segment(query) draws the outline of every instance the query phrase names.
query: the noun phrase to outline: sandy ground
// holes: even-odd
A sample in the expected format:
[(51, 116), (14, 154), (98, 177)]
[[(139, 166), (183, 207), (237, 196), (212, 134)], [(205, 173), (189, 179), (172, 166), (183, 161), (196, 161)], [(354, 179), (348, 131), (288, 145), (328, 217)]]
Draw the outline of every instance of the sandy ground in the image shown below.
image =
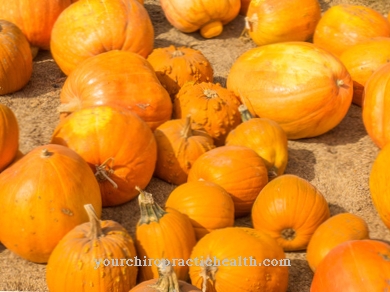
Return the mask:
[[(360, 107), (352, 105), (345, 119), (334, 129), (320, 137), (289, 142), (289, 160), (286, 173), (295, 174), (309, 181), (323, 193), (330, 205), (332, 215), (342, 212), (351, 212), (362, 217), (369, 225), (371, 238), (390, 241), (390, 234), (380, 219), (372, 204), (369, 191), (368, 178), (371, 166), (378, 152), (377, 148), (367, 135), (362, 122)], [(0, 97), (0, 102), (10, 107), (18, 118), (20, 130), (20, 149), (24, 154), (37, 146), (47, 144), (55, 127), (59, 120), (56, 109), (59, 104), (59, 94), (65, 78), (47, 51), (43, 51), (35, 58), (33, 75), (29, 83), (23, 90), (7, 96)], [(155, 47), (164, 47), (172, 44), (178, 46), (190, 46), (202, 51), (212, 64), (215, 72), (215, 81), (225, 85), (228, 72), (233, 62), (244, 52), (255, 45), (251, 40), (239, 38), (244, 26), (244, 19), (240, 16), (226, 26), (223, 33), (218, 38), (205, 40), (198, 33), (184, 34), (173, 28), (166, 20), (157, 0), (144, 2), (155, 28)], [(47, 291), (45, 280), (45, 265), (30, 263), (16, 256), (0, 244), (0, 290)], [(290, 275), (288, 292), (308, 292), (313, 275), (306, 262), (304, 252), (286, 253), (291, 260)], [(116, 220), (133, 233), (139, 214), (137, 202), (133, 201), (118, 207), (104, 209), (102, 218)], [(176, 187), (153, 178), (146, 190), (154, 194), (156, 201), (163, 205), (167, 196)], [(377, 0), (367, 1), (353, 1), (374, 8), (386, 15), (390, 8), (390, 0)], [(352, 1), (321, 1), (323, 9), (342, 2), (347, 3)], [(238, 219), (236, 224), (240, 226), (251, 226), (250, 217)]]

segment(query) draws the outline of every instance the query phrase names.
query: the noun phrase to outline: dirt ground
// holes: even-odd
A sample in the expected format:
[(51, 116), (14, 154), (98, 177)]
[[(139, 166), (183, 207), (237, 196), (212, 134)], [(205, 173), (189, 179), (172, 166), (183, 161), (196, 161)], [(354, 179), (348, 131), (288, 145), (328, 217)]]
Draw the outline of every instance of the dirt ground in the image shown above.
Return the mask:
[[(390, 241), (390, 234), (380, 219), (372, 204), (369, 191), (368, 180), (371, 166), (378, 152), (377, 148), (367, 135), (362, 122), (360, 107), (352, 105), (345, 119), (334, 129), (319, 137), (297, 141), (289, 141), (289, 159), (286, 173), (295, 174), (309, 181), (323, 193), (330, 205), (332, 215), (342, 212), (351, 212), (362, 217), (369, 225), (371, 238)], [(41, 51), (35, 59), (33, 75), (29, 83), (23, 90), (7, 96), (0, 97), (0, 102), (10, 107), (18, 118), (20, 130), (20, 149), (24, 154), (37, 146), (47, 144), (59, 119), (56, 109), (59, 104), (59, 95), (65, 78), (47, 51)], [(190, 46), (202, 51), (212, 64), (215, 72), (215, 81), (225, 85), (230, 66), (241, 54), (256, 45), (249, 39), (240, 39), (239, 37), (244, 27), (244, 18), (240, 16), (226, 26), (222, 35), (214, 39), (205, 40), (198, 33), (184, 34), (173, 28), (166, 20), (157, 0), (145, 0), (145, 6), (149, 13), (155, 28), (155, 47), (164, 47), (172, 44), (178, 46)], [(16, 256), (0, 244), (0, 290), (47, 291), (45, 280), (45, 265), (30, 263)], [(285, 254), (291, 260), (288, 292), (308, 292), (313, 275), (306, 262), (304, 252), (290, 252)], [(134, 200), (119, 207), (103, 209), (102, 219), (110, 219), (119, 222), (133, 234), (139, 216), (138, 203)], [(153, 178), (146, 190), (153, 193), (156, 200), (162, 206), (169, 193), (176, 187)], [(353, 2), (374, 8), (386, 15), (390, 8), (390, 0), (375, 0), (367, 1), (361, 0)], [(349, 1), (325, 1), (321, 2), (323, 10), (340, 3), (353, 3)], [(236, 224), (240, 226), (251, 226), (250, 217), (238, 219)]]

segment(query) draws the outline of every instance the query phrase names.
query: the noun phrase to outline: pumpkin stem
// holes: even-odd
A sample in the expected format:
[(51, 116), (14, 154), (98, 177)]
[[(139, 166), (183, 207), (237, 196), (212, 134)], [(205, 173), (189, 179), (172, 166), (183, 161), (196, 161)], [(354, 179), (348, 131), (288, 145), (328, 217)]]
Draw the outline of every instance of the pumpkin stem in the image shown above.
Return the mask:
[(185, 124), (183, 130), (181, 132), (182, 137), (186, 139), (192, 136), (191, 119), (191, 115), (187, 115), (185, 122)]
[(166, 263), (164, 260), (161, 260), (159, 265), (157, 267), (159, 276), (156, 284), (150, 286), (151, 288), (155, 288), (157, 291), (172, 292), (178, 292), (180, 291), (178, 278), (171, 265)]
[(175, 47), (175, 51), (172, 53), (172, 57), (180, 57), (185, 55), (186, 54), (182, 51), (176, 48)]
[(253, 118), (252, 114), (249, 111), (246, 105), (245, 104), (241, 104), (238, 108), (239, 112), (240, 112), (242, 121), (244, 122), (248, 121)]
[(92, 204), (85, 204), (84, 207), (88, 215), (90, 224), (91, 224), (90, 233), (89, 231), (88, 238), (91, 240), (97, 239), (102, 236), (104, 235), (104, 234), (101, 227), (101, 223), (98, 217), (97, 216)]
[(149, 224), (152, 222), (159, 222), (159, 221), (166, 213), (154, 200), (152, 194), (147, 192), (143, 191), (140, 187), (136, 186), (136, 190), (140, 192), (139, 197), (138, 195), (138, 200), (140, 208), (140, 216), (139, 225), (145, 224)]
[[(213, 286), (214, 286), (216, 277), (216, 274), (218, 270), (218, 268), (217, 266), (209, 265), (204, 265), (201, 269), (200, 276), (201, 276), (203, 280), (202, 287), (202, 292), (206, 292), (207, 290), (207, 284), (208, 280), (211, 280), (213, 282)], [(209, 255), (207, 259), (208, 261), (209, 257)]]
[(41, 151), (41, 155), (39, 155), (43, 158), (48, 158), (52, 156), (53, 154), (53, 152), (51, 152), (46, 148), (45, 148)]
[(57, 108), (57, 110), (60, 114), (64, 114), (65, 113), (69, 114), (77, 110), (81, 109), (81, 104), (79, 99), (78, 98), (74, 98), (69, 101), (70, 102), (65, 103), (61, 103)]
[(201, 27), (200, 32), (201, 36), (205, 38), (212, 38), (217, 36), (221, 34), (223, 30), (223, 25), (221, 21), (217, 20), (210, 22)]
[(217, 92), (215, 90), (209, 89), (208, 88), (204, 90), (203, 93), (208, 99), (210, 99), (217, 98), (218, 96)]
[(337, 79), (336, 82), (337, 86), (340, 87), (344, 85), (345, 84), (343, 80), (339, 79)]
[(283, 229), (281, 233), (283, 239), (290, 241), (294, 240), (296, 236), (296, 234), (295, 230), (291, 228), (286, 228), (288, 229)]
[(96, 170), (95, 175), (98, 181), (101, 182), (108, 180), (113, 186), (114, 188), (118, 188), (118, 186), (109, 176), (109, 174), (111, 174), (115, 171), (111, 168), (110, 167), (107, 171), (106, 168), (106, 166), (109, 161), (113, 161), (114, 159), (115, 158), (111, 157), (107, 159), (100, 165), (96, 165)]

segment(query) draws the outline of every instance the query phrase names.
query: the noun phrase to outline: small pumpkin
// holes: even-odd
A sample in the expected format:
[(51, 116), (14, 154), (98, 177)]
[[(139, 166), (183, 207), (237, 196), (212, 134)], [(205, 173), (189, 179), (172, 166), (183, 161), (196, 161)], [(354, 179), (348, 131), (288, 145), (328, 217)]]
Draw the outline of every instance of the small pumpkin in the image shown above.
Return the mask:
[(12, 109), (7, 106), (3, 104), (0, 104), (0, 172), (4, 170), (7, 166), (11, 164), (18, 152), (19, 144), (19, 128), (18, 121)]
[(50, 291), (54, 292), (77, 291), (123, 291), (128, 291), (136, 285), (138, 267), (134, 263), (134, 259), (137, 257), (134, 243), (132, 238), (124, 227), (115, 221), (109, 220), (100, 221), (92, 205), (87, 203), (84, 207), (86, 210), (90, 221), (77, 226), (66, 234), (60, 241), (51, 254), (46, 267), (46, 282)]
[(342, 213), (331, 217), (318, 227), (313, 234), (307, 247), (306, 258), (311, 269), (314, 273), (320, 263), (333, 248), (342, 243), (351, 240), (358, 240), (369, 239), (369, 229), (367, 223), (360, 217), (351, 213)]
[(234, 224), (234, 203), (231, 196), (220, 186), (212, 182), (201, 180), (197, 181), (187, 182), (175, 188), (169, 195), (165, 205), (167, 207), (175, 209), (188, 216), (195, 231), (197, 241), (198, 240), (213, 230), (228, 227), (232, 227)]
[(317, 188), (306, 180), (295, 175), (290, 174), (286, 174), (277, 177), (268, 183), (261, 191), (253, 205), (251, 216), (254, 228), (263, 232), (274, 238), (285, 251), (292, 251), (305, 250), (312, 236), (317, 228), (330, 217), (330, 212), (327, 201)]
[(213, 139), (207, 132), (201, 129), (193, 129), (191, 116), (187, 116), (186, 118), (170, 120), (159, 126), (154, 132), (157, 145), (157, 158), (154, 176), (170, 183), (178, 185), (185, 183), (187, 181), (188, 173), (193, 164), (199, 156), (208, 151), (215, 148)]

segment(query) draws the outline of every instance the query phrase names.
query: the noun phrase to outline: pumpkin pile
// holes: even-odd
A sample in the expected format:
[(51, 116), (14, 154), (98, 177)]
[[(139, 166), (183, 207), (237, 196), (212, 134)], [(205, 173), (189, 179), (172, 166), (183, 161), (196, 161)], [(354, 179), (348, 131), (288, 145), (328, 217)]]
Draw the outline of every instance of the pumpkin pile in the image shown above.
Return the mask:
[[(198, 49), (181, 45), (155, 46), (155, 26), (143, 0), (117, 0), (39, 1), (39, 7), (20, 0), (0, 4), (0, 47), (5, 57), (0, 60), (0, 94), (5, 96), (27, 86), (33, 72), (33, 59), (40, 50), (50, 50), (54, 61), (66, 78), (59, 97), (58, 122), (49, 141), (24, 154), (20, 150), (19, 121), (10, 107), (0, 103), (0, 241), (8, 249), (25, 260), (46, 265), (46, 280), (49, 291), (192, 291), (215, 292), (288, 291), (290, 269), (289, 252), (305, 251), (308, 265), (314, 273), (311, 291), (369, 291), (377, 281), (388, 288), (390, 245), (371, 238), (366, 220), (352, 213), (331, 214), (326, 196), (310, 181), (288, 171), (289, 141), (317, 137), (338, 127), (353, 103), (360, 106), (367, 134), (381, 151), (373, 164), (369, 182), (373, 203), (385, 225), (390, 229), (390, 172), (386, 170), (390, 162), (390, 23), (382, 14), (368, 7), (346, 4), (333, 6), (322, 14), (319, 1), (233, 0), (204, 1), (160, 0), (161, 11), (177, 33), (198, 33), (204, 42), (211, 38), (222, 37), (225, 25), (238, 18), (245, 27), (242, 36), (256, 45), (237, 58), (231, 67), (224, 85), (215, 81), (213, 63)], [(104, 209), (135, 202), (139, 206), (138, 220), (131, 231), (112, 218), (103, 218)], [(174, 189), (161, 200), (148, 190), (152, 177), (173, 185)], [(250, 226), (240, 226), (237, 221), (249, 217)], [(236, 259), (250, 259), (251, 264), (237, 265)], [(136, 257), (144, 264), (129, 265)], [(171, 265), (178, 258), (181, 264)]]

